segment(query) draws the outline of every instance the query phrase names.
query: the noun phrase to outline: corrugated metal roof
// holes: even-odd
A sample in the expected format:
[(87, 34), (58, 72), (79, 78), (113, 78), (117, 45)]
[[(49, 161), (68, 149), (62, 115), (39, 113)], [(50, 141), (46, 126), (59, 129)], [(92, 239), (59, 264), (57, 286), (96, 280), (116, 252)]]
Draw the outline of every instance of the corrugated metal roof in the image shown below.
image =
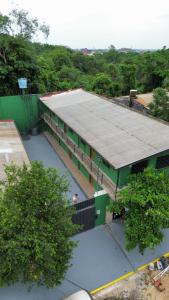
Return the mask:
[[(154, 100), (153, 93), (148, 93), (144, 94), (138, 94), (136, 99), (134, 100), (141, 104), (145, 107), (147, 108), (150, 103)], [(169, 94), (167, 91), (167, 95), (169, 96)]]
[(8, 120), (6, 121), (0, 121), (0, 180), (4, 179), (5, 177), (4, 169), (4, 165), (10, 164), (12, 162), (19, 166), (23, 164), (23, 162), (28, 163), (29, 163), (29, 160), (26, 153), (24, 148), (20, 137), (15, 125), (13, 121)]
[(169, 149), (169, 127), (165, 124), (156, 120), (116, 104), (105, 101), (100, 97), (80, 89), (78, 90), (70, 91), (48, 97), (41, 97), (42, 102), (54, 112), (86, 141), (111, 164), (117, 169)]
[(134, 100), (146, 107), (153, 101), (153, 93), (148, 93), (146, 94), (140, 94), (136, 96), (138, 97)]

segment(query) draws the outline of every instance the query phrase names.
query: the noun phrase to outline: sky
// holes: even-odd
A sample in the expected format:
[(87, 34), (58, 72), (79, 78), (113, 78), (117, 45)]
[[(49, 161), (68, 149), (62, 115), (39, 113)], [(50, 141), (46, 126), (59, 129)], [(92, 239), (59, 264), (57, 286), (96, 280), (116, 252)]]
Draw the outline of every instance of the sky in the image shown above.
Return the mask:
[[(159, 49), (166, 45), (169, 49), (169, 0), (112, 0), (38, 0), (0, 0), (0, 12), (5, 15), (14, 8), (23, 9), (27, 10), (32, 17), (37, 17), (40, 22), (44, 22), (50, 26), (50, 35), (47, 42), (51, 44), (68, 46), (74, 49), (81, 48), (107, 48), (113, 45), (117, 48), (126, 47), (136, 49)], [(41, 36), (38, 41), (44, 42)]]

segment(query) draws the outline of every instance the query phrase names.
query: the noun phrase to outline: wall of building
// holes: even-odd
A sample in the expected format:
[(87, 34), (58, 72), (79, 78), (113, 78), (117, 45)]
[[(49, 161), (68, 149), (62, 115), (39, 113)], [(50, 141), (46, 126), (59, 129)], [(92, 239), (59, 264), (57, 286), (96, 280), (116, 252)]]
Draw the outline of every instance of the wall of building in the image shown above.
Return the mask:
[(105, 162), (96, 151), (94, 151), (94, 161), (99, 168), (101, 170), (109, 177), (110, 177), (115, 184), (117, 183), (118, 171), (114, 169), (113, 168), (113, 167)]
[(14, 96), (10, 96), (0, 97), (0, 120), (9, 119), (15, 120), (16, 124), (18, 128), (21, 133), (25, 133), (26, 132), (35, 125), (39, 117), (39, 99), (38, 95), (26, 95), (24, 96), (18, 95)]
[(102, 188), (94, 178), (93, 180), (93, 184), (95, 191), (103, 190), (102, 189)]
[(78, 136), (75, 131), (73, 131), (69, 126), (68, 129), (67, 134), (70, 139), (77, 145), (78, 145), (78, 140), (79, 140)]
[(79, 137), (79, 147), (84, 153), (90, 157), (90, 147), (83, 139)]
[(102, 191), (101, 191), (97, 193), (95, 193), (94, 197), (95, 195), (95, 202), (96, 214), (97, 218), (96, 216), (95, 226), (99, 226), (100, 225), (105, 224), (106, 220), (106, 208), (109, 203), (110, 199), (108, 195), (103, 191), (103, 194)]
[(128, 183), (128, 178), (131, 172), (131, 167), (127, 166), (128, 167), (125, 167), (119, 170), (118, 181), (118, 187), (120, 188), (124, 186)]
[[(128, 183), (129, 175), (130, 177), (131, 172), (132, 164), (131, 166), (123, 167), (123, 168), (119, 170), (119, 174), (118, 187), (120, 187), (120, 188), (124, 186)], [(156, 166), (157, 158), (160, 157), (167, 155), (169, 155), (169, 151), (162, 154), (158, 154), (149, 158), (148, 161), (148, 167), (150, 167), (156, 169)], [(158, 169), (160, 170), (163, 170), (169, 174), (169, 166), (162, 169)]]
[(63, 141), (60, 140), (59, 143), (63, 150), (68, 154), (68, 150), (69, 151), (66, 145)]
[[(132, 165), (124, 167), (118, 170), (116, 170), (110, 165), (94, 150), (93, 153), (93, 159), (99, 169), (103, 171), (107, 176), (111, 178), (114, 183), (118, 185), (119, 189), (123, 187), (128, 183), (129, 177), (131, 173)], [(59, 126), (62, 130), (66, 130), (68, 137), (81, 148), (81, 150), (90, 157), (91, 154), (90, 147), (86, 142), (79, 137), (77, 133), (66, 125), (61, 119), (49, 112), (53, 119)], [(96, 226), (106, 223), (106, 214), (107, 216), (106, 207), (109, 205), (110, 197), (106, 194), (95, 197), (95, 204), (97, 216), (95, 223), (95, 227)], [(55, 133), (56, 139), (60, 145), (69, 156), (77, 167), (88, 181), (90, 181), (91, 177), (89, 173), (86, 169), (75, 156), (73, 153), (70, 156), (70, 152), (66, 145), (58, 138)], [(156, 164), (157, 158), (167, 154), (167, 153), (161, 155), (157, 155), (148, 159), (148, 165), (156, 169)], [(97, 181), (93, 179), (93, 184), (95, 191), (99, 191), (103, 189), (97, 182)], [(169, 174), (169, 167), (163, 169)]]
[[(166, 152), (162, 154), (156, 155), (155, 157), (151, 158), (149, 166), (150, 164), (152, 167), (156, 167), (156, 162), (158, 157), (162, 157), (168, 155), (169, 155), (169, 151)], [(168, 175), (169, 173), (169, 166), (161, 169), (158, 170), (162, 170), (165, 171)]]
[[(102, 158), (100, 156), (94, 149), (93, 151), (93, 160), (96, 164), (98, 167), (98, 169), (102, 170), (108, 177), (112, 179), (112, 181), (120, 187), (124, 186), (127, 182), (127, 178), (130, 173), (130, 168), (125, 168), (120, 171), (116, 170), (110, 165)], [(87, 155), (90, 157), (90, 146), (73, 130), (70, 127), (66, 126), (67, 129), (66, 129), (68, 137), (77, 145), (78, 145), (81, 150)], [(83, 165), (79, 162), (77, 158), (72, 154), (72, 160), (88, 181), (89, 181), (90, 177), (90, 175)], [(52, 118), (58, 125), (62, 130), (64, 130), (66, 124), (58, 117), (46, 107), (44, 107), (44, 109)], [(97, 180), (93, 180), (93, 185), (95, 190), (97, 191), (102, 189), (102, 187), (95, 181)], [(66, 145), (62, 142), (60, 142), (61, 147), (68, 153), (68, 150)]]
[[(93, 152), (93, 160), (100, 170), (104, 172), (109, 178), (111, 178), (114, 183), (120, 188), (124, 187), (128, 182), (130, 174), (131, 174), (132, 165), (124, 167), (118, 170), (116, 170), (101, 157), (100, 156), (94, 149)], [(91, 153), (90, 152), (90, 146), (73, 130), (67, 126), (67, 134), (70, 139), (77, 145), (79, 145), (80, 149), (84, 151), (84, 153), (88, 155), (90, 157)], [(76, 166), (80, 169), (82, 173), (86, 178), (88, 181), (90, 177), (90, 175), (88, 172), (84, 167), (77, 159), (72, 153), (72, 159)], [(47, 108), (46, 107), (46, 111), (52, 116), (52, 119), (58, 123), (59, 127), (63, 130), (65, 129), (64, 122), (54, 114)], [(150, 167), (156, 168), (156, 163), (157, 157), (162, 156), (162, 155), (157, 155), (148, 159), (148, 166), (152, 166)], [(102, 189), (95, 180), (93, 180), (93, 185), (96, 191)], [(61, 144), (62, 148), (66, 151), (68, 152), (66, 148), (66, 145)], [(166, 168), (162, 170), (165, 170), (169, 175), (169, 167)], [(164, 153), (166, 154), (162, 154), (165, 155), (168, 153)]]

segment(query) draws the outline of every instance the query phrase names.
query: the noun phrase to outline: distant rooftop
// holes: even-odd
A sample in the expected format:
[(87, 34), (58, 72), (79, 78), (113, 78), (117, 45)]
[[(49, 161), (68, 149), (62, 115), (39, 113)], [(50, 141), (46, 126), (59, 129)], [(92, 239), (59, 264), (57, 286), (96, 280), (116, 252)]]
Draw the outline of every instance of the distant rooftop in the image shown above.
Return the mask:
[(154, 98), (153, 97), (153, 93), (147, 93), (145, 94), (138, 94), (135, 100), (136, 101), (145, 107), (149, 107), (147, 106), (152, 102)]
[(19, 166), (23, 164), (23, 162), (28, 163), (29, 163), (29, 160), (25, 151), (24, 147), (23, 147), (21, 139), (16, 127), (14, 121), (8, 120), (6, 121), (0, 121), (0, 180), (4, 179), (5, 177), (4, 169), (4, 165), (8, 165), (12, 162)]
[(141, 114), (122, 106), (104, 100), (100, 97), (88, 92), (79, 89), (77, 90), (64, 92), (60, 94), (43, 97), (40, 100), (55, 113), (76, 132), (103, 157), (112, 165), (117, 169), (141, 160), (169, 149), (169, 128), (167, 124)]

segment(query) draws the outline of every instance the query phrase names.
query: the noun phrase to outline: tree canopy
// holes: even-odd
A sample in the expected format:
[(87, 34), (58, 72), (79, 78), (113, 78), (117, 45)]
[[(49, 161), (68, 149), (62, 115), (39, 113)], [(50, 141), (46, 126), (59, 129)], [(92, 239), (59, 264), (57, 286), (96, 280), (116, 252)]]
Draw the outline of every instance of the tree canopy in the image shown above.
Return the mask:
[(32, 42), (33, 39), (39, 31), (47, 37), (49, 34), (49, 27), (29, 15), (27, 11), (14, 9), (9, 15), (4, 15), (0, 14), (0, 96), (15, 94), (19, 92), (17, 84), (17, 79), (19, 76), (28, 78), (28, 93), (42, 93), (60, 90), (67, 90), (82, 87), (87, 90), (91, 91), (111, 97), (122, 95), (128, 95), (130, 89), (136, 89), (141, 93), (149, 92), (158, 87), (169, 88), (169, 49), (165, 48), (155, 51), (136, 52), (132, 51), (125, 52), (121, 52), (112, 46), (101, 53), (94, 53), (91, 55), (85, 55), (79, 50), (74, 50), (67, 47), (56, 45), (41, 44)]
[(150, 112), (153, 116), (160, 118), (166, 121), (169, 121), (169, 97), (165, 89), (161, 88), (156, 88), (153, 93), (154, 100), (149, 104)]
[(48, 287), (52, 287), (58, 284), (63, 278), (70, 264), (70, 260), (75, 243), (69, 238), (77, 231), (77, 226), (72, 224), (71, 218), (73, 213), (68, 204), (65, 194), (68, 188), (68, 182), (64, 177), (59, 175), (56, 169), (51, 168), (45, 169), (40, 162), (35, 162), (28, 166), (18, 167), (14, 165), (6, 167), (6, 182), (1, 182), (0, 205), (0, 286), (9, 285), (19, 281), (26, 283), (34, 283), (38, 285), (44, 285)]
[(2, 15), (0, 12), (0, 33), (3, 34), (7, 34), (12, 36), (21, 37), (28, 40), (31, 40), (35, 34), (39, 31), (43, 33), (46, 38), (49, 36), (49, 26), (45, 24), (40, 24), (37, 18), (32, 18), (30, 17), (28, 12), (24, 10), (13, 9), (10, 13), (9, 15)]
[(131, 175), (130, 181), (127, 187), (120, 191), (118, 197), (117, 201), (112, 202), (111, 207), (111, 211), (119, 213), (125, 208), (125, 220), (124, 218), (126, 241), (126, 246), (129, 251), (137, 246), (142, 254), (146, 248), (154, 249), (163, 239), (163, 229), (169, 227), (169, 175), (162, 171), (158, 171), (148, 168), (142, 173)]

